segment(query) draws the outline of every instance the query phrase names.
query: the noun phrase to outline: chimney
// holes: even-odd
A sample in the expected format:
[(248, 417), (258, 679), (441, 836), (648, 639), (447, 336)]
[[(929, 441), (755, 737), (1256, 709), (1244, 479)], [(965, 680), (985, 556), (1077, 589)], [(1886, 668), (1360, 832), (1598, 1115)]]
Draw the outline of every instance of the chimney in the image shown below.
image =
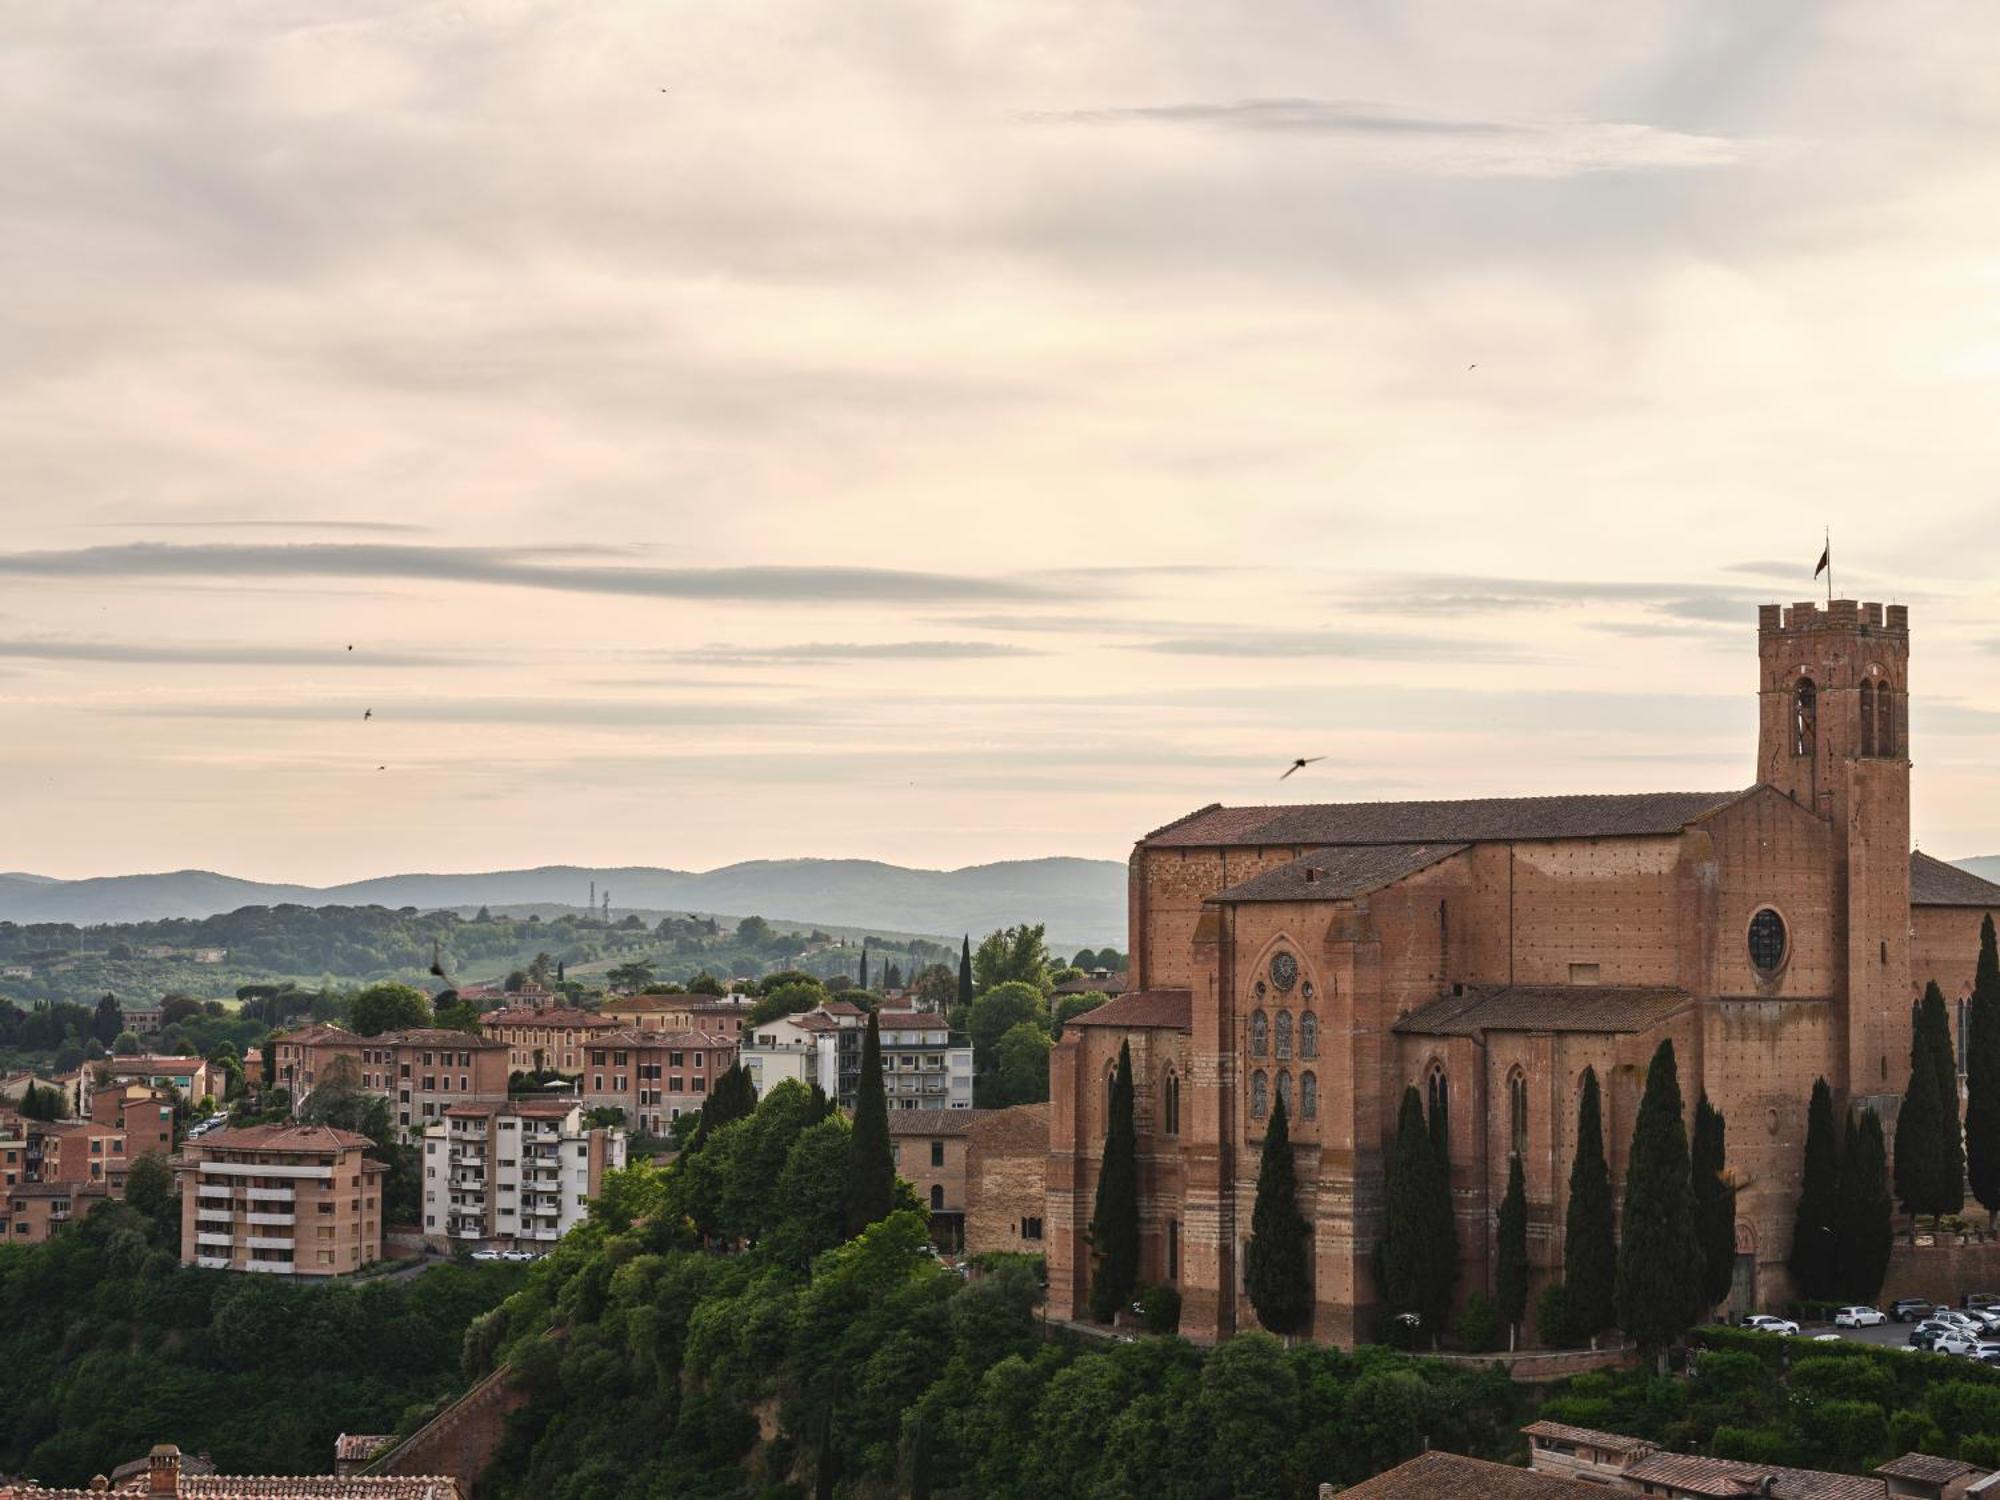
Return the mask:
[(148, 1493), (153, 1496), (178, 1496), (179, 1488), (181, 1453), (173, 1444), (159, 1444), (150, 1449), (148, 1462), (149, 1476)]

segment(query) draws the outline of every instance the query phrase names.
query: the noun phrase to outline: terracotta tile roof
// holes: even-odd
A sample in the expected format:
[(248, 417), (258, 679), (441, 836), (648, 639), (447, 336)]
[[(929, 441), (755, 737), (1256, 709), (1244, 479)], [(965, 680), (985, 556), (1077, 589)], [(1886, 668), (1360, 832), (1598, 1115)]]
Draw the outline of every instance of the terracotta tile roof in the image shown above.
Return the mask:
[(1296, 845), (1302, 848), (1333, 845), (1445, 843), (1670, 834), (1750, 794), (1747, 790), (1711, 793), (1588, 794), (1470, 800), (1276, 805), (1229, 808), (1214, 803), (1150, 833), (1142, 842), (1151, 847), (1246, 845)]
[(378, 1037), (365, 1039), (374, 1043), (482, 1050), (505, 1049), (507, 1044), (495, 1038), (489, 1038), (447, 1028), (428, 1027), (385, 1033)]
[(352, 1435), (343, 1433), (337, 1436), (335, 1443), (335, 1461), (365, 1462), (384, 1446), (393, 1440), (391, 1435), (373, 1434)]
[(589, 1039), (590, 1046), (601, 1048), (608, 1046), (655, 1050), (670, 1049), (682, 1050), (719, 1049), (734, 1049), (738, 1044), (737, 1038), (720, 1035), (691, 1027), (665, 1030), (629, 1028), (593, 1035)]
[(1887, 1500), (1887, 1481), (1872, 1477), (1793, 1469), (1773, 1465), (1659, 1451), (1627, 1466), (1623, 1475), (1628, 1485), (1662, 1484), (1690, 1494), (1722, 1500), (1741, 1500), (1747, 1496), (1768, 1496), (1772, 1500)]
[(1980, 1466), (1960, 1460), (1911, 1452), (1876, 1467), (1873, 1473), (1924, 1483), (1942, 1485), (1967, 1475), (1982, 1475), (1989, 1472)]
[(1604, 1500), (1605, 1487), (1433, 1450), (1341, 1492), (1346, 1500)]
[(499, 1112), (501, 1106), (495, 1103), (464, 1103), (447, 1106), (443, 1112), (446, 1117), (481, 1118), (493, 1115)]
[(527, 1099), (511, 1102), (506, 1109), (507, 1113), (526, 1117), (547, 1118), (561, 1118), (580, 1105), (573, 1099), (546, 1098), (542, 1099)]
[(268, 1124), (238, 1128), (223, 1128), (188, 1144), (190, 1150), (204, 1152), (212, 1148), (290, 1151), (322, 1151), (369, 1147), (372, 1143), (366, 1135), (323, 1125)]
[(1654, 1452), (1658, 1445), (1632, 1436), (1548, 1421), (1537, 1421), (1520, 1429), (1525, 1436), (1594, 1447), (1623, 1453)]
[(114, 1074), (145, 1072), (150, 1073), (191, 1072), (207, 1065), (201, 1056), (128, 1054), (107, 1057), (101, 1061)]
[(826, 1014), (836, 1016), (865, 1017), (866, 1011), (852, 1002), (841, 1000), (829, 1000), (821, 1003), (817, 1009)]
[[(182, 1471), (177, 1492), (181, 1500), (462, 1500), (456, 1480), (445, 1476), (228, 1476), (212, 1474), (192, 1474)], [(12, 1488), (0, 1488), (0, 1500), (103, 1500), (104, 1493), (87, 1489), (45, 1489), (28, 1485)], [(142, 1473), (132, 1484), (110, 1494), (145, 1494), (145, 1477)]]
[(891, 1108), (888, 1112), (890, 1134), (909, 1136), (957, 1136), (970, 1134), (978, 1118), (993, 1111), (974, 1109), (927, 1108), (904, 1110)]
[(358, 1044), (363, 1040), (358, 1034), (328, 1023), (312, 1023), (291, 1031), (277, 1033), (270, 1039), (279, 1042), (304, 1043), (338, 1042)]
[(1467, 987), (1462, 995), (1445, 995), (1401, 1016), (1393, 1025), (1394, 1032), (1411, 1035), (1475, 1036), (1488, 1031), (1532, 1031), (1628, 1033), (1645, 1031), (1691, 1003), (1688, 993), (1666, 987), (1559, 986)]
[(1210, 903), (1348, 899), (1383, 887), (1462, 851), (1468, 846), (1462, 843), (1438, 844), (1379, 844), (1335, 846), (1317, 850), (1291, 863), (1267, 871), (1206, 898)]
[(481, 1026), (488, 1029), (504, 1026), (533, 1026), (566, 1029), (610, 1028), (618, 1024), (612, 1018), (593, 1012), (571, 1008), (539, 1009), (523, 1006), (514, 1006), (483, 1013), (480, 1017)]
[(1152, 1028), (1191, 1031), (1192, 1017), (1191, 991), (1185, 990), (1151, 990), (1128, 993), (1075, 1017), (1065, 1023), (1065, 1028), (1103, 1026), (1140, 1029)]
[(1060, 996), (1077, 994), (1102, 993), (1114, 995), (1124, 992), (1129, 976), (1127, 972), (1122, 971), (1100, 978), (1089, 976), (1064, 981), (1053, 986), (1052, 994)]
[(2000, 886), (1958, 867), (1915, 850), (1910, 857), (1910, 897), (1912, 905), (1935, 906), (1985, 907), (2000, 912)]
[(882, 1010), (877, 1016), (879, 1030), (931, 1030), (950, 1031), (949, 1023), (945, 1017), (930, 1012), (911, 1010)]

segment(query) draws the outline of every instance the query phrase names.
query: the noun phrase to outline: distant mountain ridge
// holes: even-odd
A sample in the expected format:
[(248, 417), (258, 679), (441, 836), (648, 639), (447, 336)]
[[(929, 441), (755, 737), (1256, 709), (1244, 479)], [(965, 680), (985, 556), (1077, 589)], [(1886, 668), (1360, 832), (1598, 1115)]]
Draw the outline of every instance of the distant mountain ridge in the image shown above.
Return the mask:
[(2000, 883), (2000, 855), (1971, 857), (1950, 862), (1989, 881)]
[(1052, 942), (1123, 946), (1126, 934), (1126, 867), (1117, 861), (1054, 857), (938, 870), (912, 869), (869, 860), (813, 859), (749, 861), (699, 873), (654, 867), (545, 866), (531, 869), (451, 874), (411, 873), (322, 887), (242, 880), (202, 869), (62, 881), (30, 874), (0, 874), (0, 921), (93, 924), (211, 916), (254, 905), (470, 907), (544, 903), (583, 907), (594, 880), (600, 901), (609, 890), (613, 912), (663, 909), (760, 914), (770, 918), (910, 932), (977, 933), (1024, 921), (1046, 923)]

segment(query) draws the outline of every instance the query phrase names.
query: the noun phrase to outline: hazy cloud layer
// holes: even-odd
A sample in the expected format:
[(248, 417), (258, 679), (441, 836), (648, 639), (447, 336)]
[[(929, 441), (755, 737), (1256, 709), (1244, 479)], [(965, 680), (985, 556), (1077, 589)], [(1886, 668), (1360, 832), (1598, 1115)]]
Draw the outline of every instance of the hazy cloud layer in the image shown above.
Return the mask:
[[(141, 665), (332, 666), (355, 663), (355, 657), (336, 642), (315, 647), (220, 643), (20, 639), (0, 641), (0, 658), (52, 662), (86, 662)], [(438, 654), (369, 649), (359, 659), (362, 667), (449, 667), (455, 664), (451, 657)]]

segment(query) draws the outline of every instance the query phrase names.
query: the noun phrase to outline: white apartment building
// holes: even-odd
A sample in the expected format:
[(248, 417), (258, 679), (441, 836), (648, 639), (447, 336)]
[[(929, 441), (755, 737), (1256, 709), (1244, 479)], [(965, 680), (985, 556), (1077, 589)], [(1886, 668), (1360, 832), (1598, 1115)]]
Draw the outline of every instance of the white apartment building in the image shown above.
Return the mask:
[[(807, 1013), (782, 1018), (745, 1030), (740, 1059), (759, 1095), (788, 1078), (819, 1087), (845, 1110), (853, 1107), (867, 1022), (866, 1012), (843, 1002), (831, 1002)], [(969, 1041), (953, 1036), (944, 1017), (928, 1012), (884, 1009), (877, 1014), (884, 1082), (889, 1109), (971, 1109), (973, 1097), (973, 1054)]]
[(621, 1128), (587, 1129), (581, 1104), (563, 1100), (529, 1100), (503, 1104), (471, 1103), (450, 1106), (423, 1131), (423, 1233), (432, 1248), (546, 1249), (587, 1216), (588, 1199), (600, 1190), (604, 1172), (626, 1165), (626, 1132)]

